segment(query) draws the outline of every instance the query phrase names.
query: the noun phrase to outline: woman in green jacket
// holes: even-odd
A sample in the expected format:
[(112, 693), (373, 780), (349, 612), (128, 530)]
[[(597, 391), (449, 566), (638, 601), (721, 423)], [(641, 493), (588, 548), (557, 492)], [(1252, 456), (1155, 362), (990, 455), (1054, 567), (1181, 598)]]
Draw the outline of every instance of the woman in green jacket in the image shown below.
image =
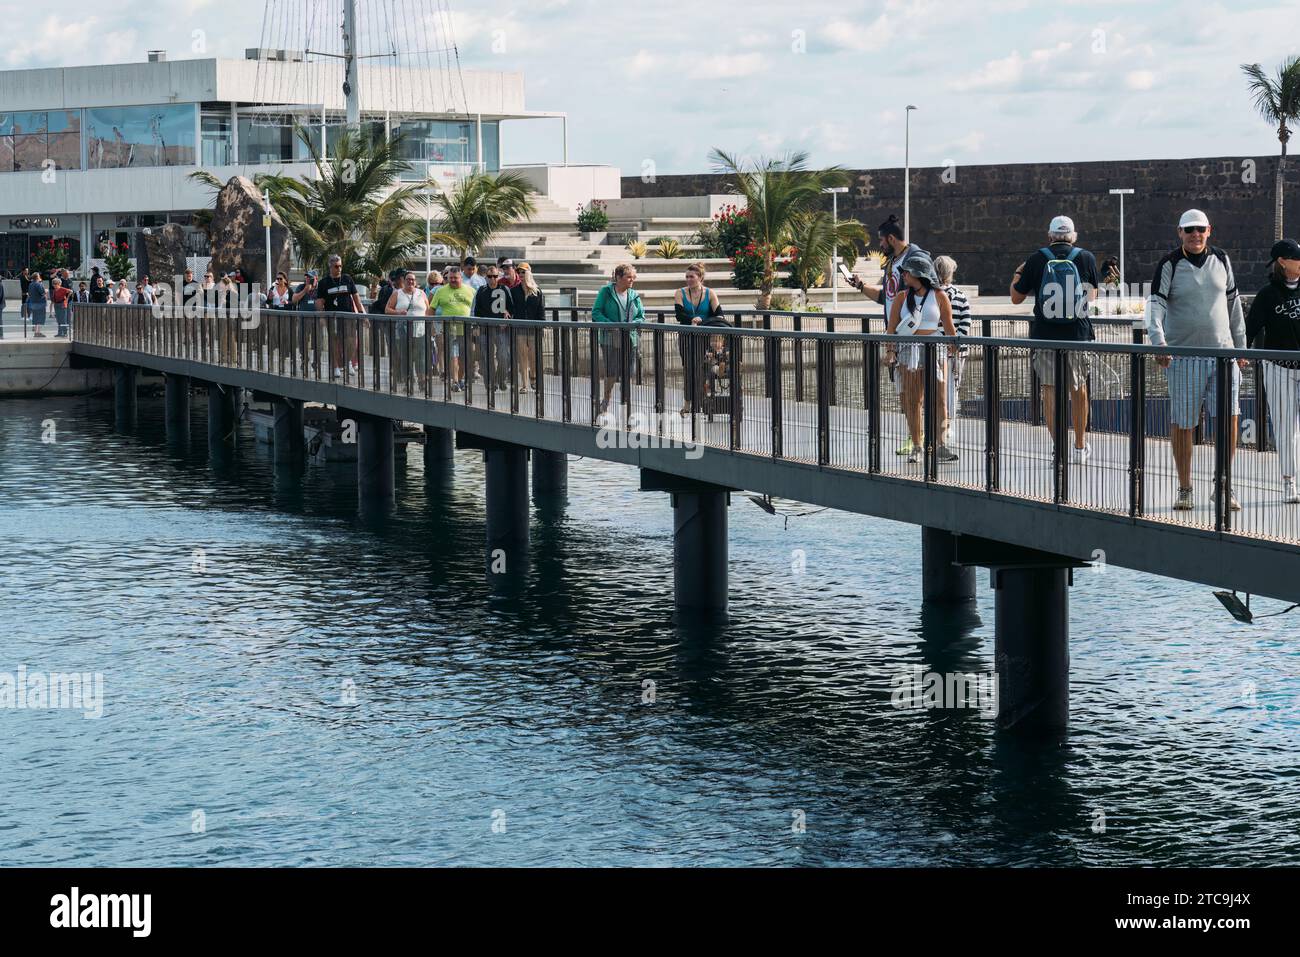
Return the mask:
[[(636, 269), (631, 263), (622, 263), (615, 267), (612, 281), (601, 288), (592, 307), (592, 322), (617, 323), (641, 323), (645, 321), (644, 307), (639, 294), (631, 288), (637, 277)], [(603, 385), (603, 399), (600, 406), (600, 415), (607, 413), (615, 383), (622, 378), (624, 365), (636, 351), (638, 343), (638, 330), (630, 329), (627, 336), (630, 348), (626, 356), (622, 348), (623, 337), (621, 331), (600, 331), (598, 339), (600, 352), (600, 375)]]

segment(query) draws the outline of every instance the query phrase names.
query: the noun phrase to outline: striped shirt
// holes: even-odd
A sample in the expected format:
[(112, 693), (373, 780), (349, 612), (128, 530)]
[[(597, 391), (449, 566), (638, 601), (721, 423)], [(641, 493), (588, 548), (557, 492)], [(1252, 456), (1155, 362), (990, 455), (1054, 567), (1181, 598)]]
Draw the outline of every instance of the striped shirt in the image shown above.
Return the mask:
[[(948, 296), (951, 304), (952, 318), (958, 336), (970, 336), (972, 322), (969, 301), (965, 293), (958, 286), (950, 284), (942, 287), (942, 291)], [(964, 355), (968, 352), (969, 347), (962, 344), (959, 348), (959, 354)]]

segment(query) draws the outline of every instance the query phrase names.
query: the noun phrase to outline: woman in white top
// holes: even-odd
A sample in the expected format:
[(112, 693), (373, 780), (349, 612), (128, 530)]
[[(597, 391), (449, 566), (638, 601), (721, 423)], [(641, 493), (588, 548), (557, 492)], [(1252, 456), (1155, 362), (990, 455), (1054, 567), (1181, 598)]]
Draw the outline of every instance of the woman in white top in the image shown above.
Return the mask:
[[(398, 375), (404, 376), (409, 373), (417, 383), (424, 377), (426, 344), (423, 340), (425, 333), (425, 321), (407, 320), (395, 323), (395, 346), (393, 353), (397, 360), (394, 364)], [(399, 286), (387, 300), (384, 310), (387, 315), (408, 317), (425, 316), (429, 310), (428, 296), (417, 284), (416, 275), (413, 271), (406, 271)], [(411, 356), (405, 356), (407, 337), (407, 321), (411, 324)]]
[(128, 287), (125, 279), (118, 281), (117, 287), (114, 297), (114, 301), (119, 304), (131, 304), (133, 300), (133, 294)]
[[(928, 254), (918, 250), (907, 255), (901, 264), (900, 277), (904, 287), (892, 302), (887, 334), (921, 336), (940, 334), (956, 336), (950, 299), (940, 288), (932, 260)], [(919, 463), (924, 441), (922, 407), (925, 389), (924, 346), (918, 343), (903, 345), (901, 349), (890, 343), (886, 350), (886, 361), (902, 378), (900, 399), (907, 422), (910, 438), (909, 463)], [(948, 353), (955, 354), (955, 346), (935, 348), (937, 387), (935, 391), (937, 424), (945, 420)], [(936, 453), (939, 462), (954, 462), (958, 457), (940, 441)]]

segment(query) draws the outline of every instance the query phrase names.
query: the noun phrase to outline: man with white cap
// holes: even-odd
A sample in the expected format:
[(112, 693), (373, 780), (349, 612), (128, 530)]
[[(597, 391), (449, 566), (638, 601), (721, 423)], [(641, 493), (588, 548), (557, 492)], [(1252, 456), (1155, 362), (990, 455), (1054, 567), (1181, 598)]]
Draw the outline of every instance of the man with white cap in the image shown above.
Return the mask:
[[(1094, 337), (1089, 311), (1098, 289), (1098, 270), (1094, 254), (1076, 245), (1078, 236), (1073, 222), (1068, 216), (1060, 215), (1052, 219), (1048, 232), (1049, 243), (1026, 258), (1013, 276), (1010, 297), (1013, 304), (1020, 304), (1032, 293), (1035, 297), (1030, 339), (1054, 341), (1091, 341)], [(1069, 350), (1066, 354), (1066, 371), (1070, 378), (1071, 416), (1075, 437), (1072, 455), (1074, 462), (1087, 462), (1092, 448), (1086, 441), (1089, 412), (1088, 378), (1092, 370), (1092, 353)], [(1031, 350), (1031, 363), (1040, 385), (1044, 420), (1055, 442), (1055, 383), (1056, 349)]]
[[(1153, 345), (1217, 349), (1246, 349), (1244, 314), (1227, 252), (1210, 245), (1211, 226), (1205, 212), (1192, 208), (1183, 214), (1179, 223), (1180, 246), (1162, 258), (1156, 270), (1147, 307), (1148, 334)], [(1166, 370), (1170, 400), (1171, 444), (1180, 483), (1174, 509), (1193, 509), (1191, 467), (1195, 427), (1199, 424), (1202, 405), (1208, 401), (1214, 416), (1218, 383), (1215, 358), (1199, 356), (1157, 356), (1157, 363)], [(1231, 365), (1231, 419), (1227, 432), (1229, 455), (1235, 454), (1238, 427), (1240, 370), (1248, 364), (1244, 358)], [(1241, 507), (1234, 492), (1229, 490), (1228, 507), (1235, 511)]]

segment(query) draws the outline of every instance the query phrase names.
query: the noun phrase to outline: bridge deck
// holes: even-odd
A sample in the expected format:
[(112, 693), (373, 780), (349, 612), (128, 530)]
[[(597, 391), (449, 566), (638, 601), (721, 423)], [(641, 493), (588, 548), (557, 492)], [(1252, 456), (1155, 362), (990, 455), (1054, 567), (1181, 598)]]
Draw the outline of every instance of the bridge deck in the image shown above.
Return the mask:
[[(816, 379), (829, 362), (814, 343), (782, 342), (778, 376), (764, 359), (762, 340), (742, 343), (745, 362), (730, 383), (740, 387), (744, 412), (734, 427), (729, 414), (680, 416), (685, 397), (683, 370), (675, 341), (654, 345), (645, 334), (637, 351), (642, 368), (627, 371), (627, 402), (620, 382), (613, 389), (612, 417), (593, 417), (587, 328), (579, 326), (566, 350), (548, 327), (541, 360), (547, 369), (542, 396), (486, 389), (480, 379), (466, 392), (448, 392), (442, 376), (392, 380), (391, 344), (361, 341), (362, 369), (331, 381), (327, 337), (296, 340), (286, 347), (273, 328), (236, 343), (226, 362), (214, 362), (220, 343), (162, 339), (130, 344), (83, 320), (75, 348), (77, 353), (428, 424), (460, 428), (506, 441), (622, 461), (739, 488), (995, 538), (1087, 559), (1102, 551), (1109, 563), (1285, 598), (1300, 596), (1300, 506), (1282, 502), (1277, 453), (1243, 446), (1232, 461), (1232, 485), (1244, 508), (1226, 517), (1231, 526), (1217, 528), (1213, 500), (1215, 445), (1197, 445), (1193, 458), (1194, 510), (1174, 511), (1177, 481), (1168, 439), (1152, 435), (1144, 439), (1142, 507), (1138, 516), (1130, 515), (1131, 442), (1126, 432), (1090, 431), (1091, 458), (1068, 466), (1066, 493), (1054, 502), (1053, 446), (1047, 428), (1003, 417), (995, 423), (997, 488), (989, 488), (979, 347), (972, 347), (950, 444), (959, 460), (938, 464), (929, 482), (923, 466), (893, 452), (907, 437), (906, 423), (887, 373), (880, 377), (879, 472), (870, 472), (872, 442), (861, 340), (835, 346), (835, 406)], [(1002, 349), (1002, 403), (1027, 403), (1028, 347)], [(779, 405), (763, 393), (779, 382)], [(684, 442), (704, 446), (702, 456), (681, 447)], [(349, 334), (345, 339), (354, 356), (359, 338)], [(1122, 392), (1099, 401), (1125, 402)], [(655, 383), (655, 356), (664, 365)], [(425, 340), (410, 339), (417, 352)]]

